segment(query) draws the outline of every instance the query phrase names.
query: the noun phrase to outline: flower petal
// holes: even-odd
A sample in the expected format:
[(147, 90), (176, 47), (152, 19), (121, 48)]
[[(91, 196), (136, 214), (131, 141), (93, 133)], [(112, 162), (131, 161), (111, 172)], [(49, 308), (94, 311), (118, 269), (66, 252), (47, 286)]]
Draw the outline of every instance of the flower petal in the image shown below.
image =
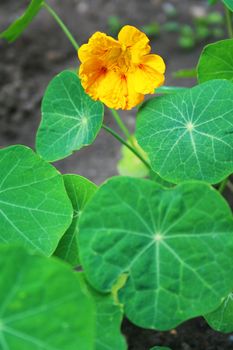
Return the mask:
[(89, 40), (87, 44), (82, 45), (78, 52), (81, 63), (79, 73), (83, 87), (88, 94), (95, 100), (100, 100), (110, 107), (117, 109), (131, 109), (138, 104), (143, 101), (145, 93), (153, 93), (155, 88), (161, 85), (164, 81), (165, 64), (160, 56), (156, 55), (148, 54), (151, 49), (149, 45), (149, 40), (146, 35), (134, 27), (128, 25), (123, 27), (118, 36), (119, 42), (103, 33), (99, 32), (95, 33)]
[(82, 85), (86, 92), (95, 99), (98, 99), (98, 95), (97, 91), (98, 89), (99, 83), (105, 76), (107, 72), (107, 68), (104, 66), (102, 61), (98, 59), (94, 58), (91, 58), (81, 64), (79, 71), (79, 76), (81, 80)]
[(162, 74), (166, 73), (165, 72), (166, 67), (164, 61), (161, 56), (154, 54), (151, 54), (144, 56), (142, 60), (142, 64), (148, 66), (152, 68), (158, 72)]
[(119, 109), (131, 109), (142, 101), (145, 97), (141, 94), (136, 92), (131, 82), (128, 82), (127, 77), (118, 72), (113, 71), (109, 71), (101, 81), (99, 81), (98, 90), (98, 98), (110, 108)]
[(108, 60), (106, 59), (111, 59), (112, 55), (114, 57), (118, 55), (119, 55), (120, 49), (120, 45), (118, 41), (109, 36), (108, 36), (104, 33), (100, 32), (96, 32), (96, 33), (92, 35), (87, 44), (82, 45), (79, 49), (78, 52), (78, 56), (81, 62), (83, 62), (95, 56), (99, 59)]
[(131, 74), (134, 85), (136, 91), (143, 94), (153, 94), (155, 89), (163, 84), (165, 79), (164, 75), (165, 69), (165, 65), (163, 60), (160, 56), (156, 55), (147, 55), (142, 59), (140, 64), (137, 67), (135, 71), (130, 73)]
[(118, 35), (118, 39), (119, 41), (125, 48), (130, 49), (132, 57), (133, 62), (137, 62), (141, 56), (145, 55), (149, 53), (151, 49), (149, 45), (149, 40), (147, 36), (142, 32), (136, 28), (132, 26), (128, 25), (125, 25), (121, 30)]

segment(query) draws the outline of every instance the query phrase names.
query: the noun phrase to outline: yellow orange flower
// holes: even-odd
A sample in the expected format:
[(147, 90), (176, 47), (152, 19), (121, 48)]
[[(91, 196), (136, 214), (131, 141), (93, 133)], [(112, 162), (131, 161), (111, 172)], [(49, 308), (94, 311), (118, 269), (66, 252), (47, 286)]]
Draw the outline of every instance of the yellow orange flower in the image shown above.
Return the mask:
[(87, 93), (95, 100), (99, 100), (106, 104), (108, 107), (116, 109), (131, 109), (143, 100), (145, 94), (152, 94), (157, 87), (161, 86), (164, 82), (165, 65), (163, 59), (159, 56), (154, 54), (150, 54), (151, 48), (149, 45), (149, 40), (146, 35), (134, 27), (127, 25), (122, 28), (118, 35), (118, 41), (101, 32), (97, 32), (90, 38), (88, 43), (81, 46), (78, 51), (78, 55), (81, 62), (79, 73), (82, 85)]

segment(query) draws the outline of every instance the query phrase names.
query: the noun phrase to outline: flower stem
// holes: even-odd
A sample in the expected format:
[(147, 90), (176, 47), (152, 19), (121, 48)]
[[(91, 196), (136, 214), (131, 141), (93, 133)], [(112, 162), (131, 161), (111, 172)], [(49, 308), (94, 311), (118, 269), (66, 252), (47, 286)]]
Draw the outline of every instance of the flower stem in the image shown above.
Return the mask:
[(118, 134), (113, 130), (104, 124), (103, 123), (102, 128), (105, 130), (118, 140), (118, 141), (124, 145), (140, 159), (145, 165), (148, 169), (152, 170), (150, 165), (137, 151), (137, 150), (130, 145)]
[(76, 51), (79, 49), (79, 46), (77, 42), (74, 38), (70, 31), (69, 30), (61, 19), (55, 11), (45, 2), (44, 1), (43, 5), (46, 9), (52, 16), (61, 28), (64, 33), (67, 37), (73, 46)]
[(130, 139), (131, 136), (129, 131), (123, 122), (119, 114), (116, 110), (111, 108), (110, 111), (111, 109), (112, 114), (120, 129), (121, 129), (127, 140)]
[(232, 16), (231, 11), (227, 8), (229, 7), (225, 6), (226, 22), (229, 38), (233, 38), (233, 31), (232, 20)]
[(228, 177), (224, 179), (220, 184), (218, 190), (220, 193), (223, 193), (228, 183), (228, 179), (229, 181)]

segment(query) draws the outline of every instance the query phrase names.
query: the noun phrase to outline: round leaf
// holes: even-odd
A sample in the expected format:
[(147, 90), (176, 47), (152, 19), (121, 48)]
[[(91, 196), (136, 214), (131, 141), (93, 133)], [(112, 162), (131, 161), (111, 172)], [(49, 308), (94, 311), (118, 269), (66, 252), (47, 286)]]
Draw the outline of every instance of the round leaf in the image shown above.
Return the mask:
[(77, 266), (79, 263), (78, 250), (77, 241), (78, 227), (77, 227), (79, 216), (84, 207), (88, 201), (93, 195), (97, 188), (95, 184), (83, 177), (78, 175), (64, 175), (63, 177), (65, 185), (66, 190), (72, 203), (74, 212), (73, 219), (72, 223), (65, 234), (62, 238), (55, 252), (55, 255), (71, 264), (73, 266)]
[(30, 350), (34, 349), (53, 350), (94, 350), (95, 324), (95, 309), (92, 301), (82, 288), (82, 285), (77, 274), (72, 271), (69, 266), (55, 260), (44, 257), (29, 255), (24, 249), (7, 246), (0, 246), (0, 268), (1, 272), (0, 287), (0, 348), (4, 350)]
[(65, 158), (70, 155), (76, 150), (88, 145), (93, 142), (102, 125), (103, 115), (103, 106), (99, 101), (95, 102), (86, 94), (76, 73), (69, 71), (64, 71), (55, 77), (50, 83), (45, 93), (42, 104), (42, 121), (37, 134), (36, 147), (39, 154), (47, 161), (54, 161)]
[(62, 177), (54, 167), (44, 161), (29, 148), (22, 146), (12, 146), (7, 148), (0, 150), (0, 166), (1, 170), (0, 175), (0, 242), (5, 243), (16, 242), (47, 255), (51, 255), (56, 248), (59, 241), (71, 222), (72, 218), (72, 207), (65, 190)]
[(166, 180), (174, 183), (178, 183), (188, 179), (203, 180), (210, 183), (217, 183), (233, 172), (233, 84), (225, 80), (213, 80), (183, 92), (172, 95), (154, 98), (146, 102), (141, 108), (138, 113), (136, 137), (140, 145), (148, 154), (153, 170)]
[(219, 193), (206, 184), (197, 182), (184, 183), (172, 189), (165, 189), (148, 180), (123, 177), (113, 178), (100, 187), (84, 209), (79, 222), (79, 237), (80, 259), (88, 279), (97, 290), (107, 292), (123, 274), (128, 274), (128, 278), (119, 293), (120, 300), (124, 305), (126, 316), (134, 323), (145, 328), (153, 328), (163, 330), (173, 328), (183, 321), (196, 316), (205, 314), (215, 309), (220, 304), (222, 299), (233, 289), (233, 268), (232, 264), (233, 248), (233, 221), (230, 209)]
[(233, 81), (233, 54), (232, 56), (233, 48), (233, 39), (229, 39), (227, 40), (223, 40), (206, 46), (201, 54), (197, 70), (198, 75), (198, 79), (200, 83), (213, 79), (225, 79)]
[(205, 318), (210, 326), (215, 330), (221, 332), (225, 333), (229, 333), (233, 332), (233, 293), (230, 293), (224, 300), (218, 309), (215, 310), (207, 315), (205, 315)]

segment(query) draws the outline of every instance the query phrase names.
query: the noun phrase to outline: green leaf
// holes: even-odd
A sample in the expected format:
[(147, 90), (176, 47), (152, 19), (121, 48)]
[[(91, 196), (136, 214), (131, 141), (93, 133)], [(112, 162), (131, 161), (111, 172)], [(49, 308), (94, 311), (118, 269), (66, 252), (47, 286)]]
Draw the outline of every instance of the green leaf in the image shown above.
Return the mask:
[(22, 146), (13, 146), (0, 150), (0, 166), (1, 170), (0, 175), (0, 243), (6, 243), (17, 242), (23, 245), (46, 255), (51, 255), (56, 248), (59, 241), (71, 222), (72, 218), (72, 207), (65, 190), (62, 177), (56, 169), (44, 161), (29, 148)]
[(215, 310), (207, 315), (205, 315), (205, 318), (208, 323), (214, 330), (225, 333), (229, 333), (233, 332), (233, 293), (229, 293), (229, 294), (224, 300), (220, 306), (217, 310)]
[(39, 154), (47, 161), (53, 161), (61, 159), (71, 155), (74, 151), (90, 144), (94, 141), (102, 125), (103, 115), (104, 110), (102, 103), (93, 101), (84, 91), (80, 81), (76, 73), (69, 71), (63, 71), (51, 81), (45, 93), (42, 104), (42, 121), (37, 134), (36, 147)]
[[(149, 172), (149, 170), (141, 160), (135, 155), (132, 152), (129, 148), (123, 145), (121, 149), (122, 158), (118, 161), (117, 168), (120, 175), (138, 177), (144, 177), (148, 176)], [(147, 156), (145, 153), (138, 144), (136, 139), (134, 135), (132, 135), (130, 140), (128, 140), (128, 144), (132, 143), (135, 149), (147, 160)]]
[(222, 40), (215, 43), (207, 45), (204, 49), (200, 57), (197, 69), (198, 79), (199, 82), (202, 83), (209, 80), (216, 79), (225, 79), (233, 81), (233, 58), (232, 54), (233, 50), (233, 39), (229, 39), (225, 40)]
[(149, 350), (172, 350), (170, 348), (166, 347), (165, 347), (156, 346), (152, 348)]
[(118, 305), (114, 304), (113, 299), (111, 295), (106, 295), (95, 292), (92, 288), (92, 295), (94, 299), (96, 304), (97, 316), (96, 343), (96, 350), (110, 349), (125, 350), (127, 349), (126, 342), (124, 337), (121, 333), (121, 325), (123, 317), (123, 313)]
[(83, 281), (83, 285), (86, 289), (95, 303), (96, 311), (96, 331), (95, 346), (95, 350), (102, 350), (106, 349), (113, 350), (126, 350), (127, 348), (125, 339), (121, 332), (121, 325), (123, 317), (123, 312), (120, 307), (120, 306), (115, 304), (112, 294), (103, 294), (99, 293), (92, 288), (86, 281), (83, 274), (81, 274)]
[(203, 17), (203, 20), (206, 20), (206, 24), (209, 25), (220, 25), (224, 24), (224, 17), (222, 13), (218, 11), (215, 11), (208, 14), (208, 15)]
[(178, 183), (190, 179), (203, 180), (210, 183), (218, 183), (233, 172), (233, 85), (231, 82), (223, 80), (213, 80), (183, 92), (172, 95), (160, 97), (156, 97), (143, 104), (138, 113), (136, 137), (140, 145), (148, 154), (153, 170), (166, 180), (174, 183)]
[(7, 41), (12, 42), (16, 40), (23, 32), (28, 26), (29, 25), (40, 10), (42, 6), (44, 1), (42, 0), (32, 0), (29, 5), (24, 14), (8, 27), (5, 31), (0, 34), (0, 38), (6, 39)]
[(154, 21), (154, 22), (148, 24), (143, 26), (142, 29), (142, 30), (147, 36), (151, 37), (155, 37), (156, 36), (157, 38), (160, 33), (160, 29), (161, 31), (160, 25), (159, 23)]
[(78, 250), (77, 241), (78, 227), (77, 227), (79, 216), (84, 207), (88, 201), (93, 195), (97, 188), (95, 184), (83, 177), (78, 175), (64, 175), (63, 177), (65, 185), (66, 190), (72, 203), (74, 212), (73, 219), (72, 223), (65, 234), (62, 238), (55, 252), (55, 255), (71, 264), (71, 265), (75, 267), (79, 264)]
[(178, 43), (181, 48), (187, 50), (193, 49), (195, 47), (196, 43), (195, 37), (183, 35), (184, 36), (180, 36), (178, 40)]
[(196, 68), (191, 68), (193, 69), (185, 69), (179, 70), (173, 73), (173, 76), (176, 78), (196, 78), (197, 75)]
[(94, 350), (95, 325), (95, 308), (92, 301), (82, 288), (82, 285), (77, 273), (73, 272), (68, 265), (51, 258), (30, 255), (23, 249), (17, 247), (7, 246), (0, 246), (0, 269), (1, 273), (0, 286), (0, 348), (4, 350), (30, 350), (34, 349), (53, 350)]
[(122, 275), (129, 274), (126, 282), (119, 292), (119, 300), (123, 304), (126, 316), (134, 323), (144, 328), (158, 329), (162, 330), (171, 329), (187, 319), (210, 312), (220, 305), (222, 300), (233, 288), (233, 267), (232, 263), (233, 239), (233, 220), (230, 208), (220, 194), (207, 184), (199, 182), (189, 182), (181, 184), (173, 189), (165, 189), (148, 180), (124, 177), (117, 177), (109, 180), (96, 192), (85, 208), (80, 218), (79, 225), (79, 240), (80, 258), (86, 276), (95, 289), (104, 292), (109, 292)]
[(233, 0), (222, 0), (224, 4), (229, 10), (233, 12)]
[(208, 4), (211, 5), (213, 5), (217, 3), (219, 1), (217, 0), (208, 0)]

